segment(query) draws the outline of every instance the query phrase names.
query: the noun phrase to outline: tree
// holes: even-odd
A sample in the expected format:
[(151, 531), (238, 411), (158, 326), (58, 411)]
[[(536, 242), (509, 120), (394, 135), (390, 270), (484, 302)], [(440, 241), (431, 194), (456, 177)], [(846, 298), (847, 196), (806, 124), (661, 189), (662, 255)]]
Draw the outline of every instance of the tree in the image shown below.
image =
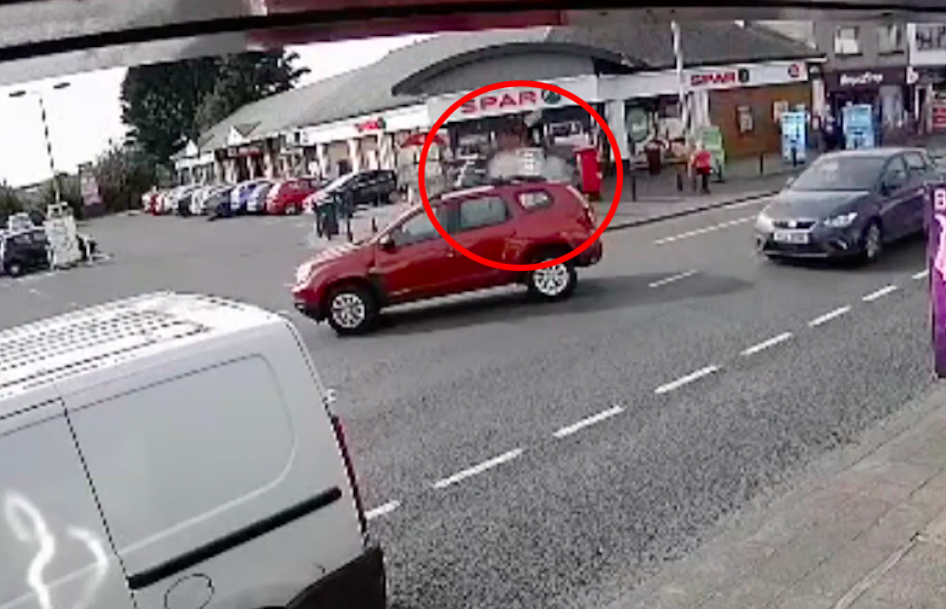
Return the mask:
[(253, 52), (229, 56), (193, 59), (129, 68), (122, 86), (122, 120), (130, 127), (129, 139), (162, 164), (168, 164), (171, 155), (185, 145), (188, 140), (196, 141), (200, 133), (246, 104), (270, 95), (291, 89), (308, 69), (293, 66), (298, 57), (296, 53), (274, 52)]
[(16, 213), (22, 212), (24, 208), (23, 204), (18, 195), (17, 191), (4, 181), (0, 186), (0, 222), (2, 222), (2, 227), (6, 227), (6, 219), (10, 216)]

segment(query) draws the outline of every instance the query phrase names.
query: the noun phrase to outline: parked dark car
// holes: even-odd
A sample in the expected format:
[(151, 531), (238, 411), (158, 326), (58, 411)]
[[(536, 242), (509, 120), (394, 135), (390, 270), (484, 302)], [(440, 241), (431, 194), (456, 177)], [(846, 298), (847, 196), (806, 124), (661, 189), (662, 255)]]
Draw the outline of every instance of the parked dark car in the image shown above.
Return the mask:
[[(9, 232), (0, 232), (0, 273), (16, 277), (31, 272), (48, 269), (50, 265), (50, 260), (48, 252), (48, 242), (45, 229), (41, 228), (33, 228), (24, 230)], [(84, 234), (78, 234), (83, 261), (87, 261), (98, 253), (98, 243), (91, 237)]]
[(355, 207), (370, 205), (390, 204), (392, 195), (397, 191), (397, 182), (396, 173), (391, 170), (369, 170), (344, 175), (306, 198), (305, 203), (306, 211), (311, 211), (325, 202), (334, 198), (346, 204)]
[(916, 148), (878, 148), (825, 154), (816, 160), (781, 192), (760, 212), (756, 224), (756, 246), (758, 251), (771, 259), (860, 257), (866, 261), (876, 260), (882, 254), (884, 246), (900, 239), (924, 232), (928, 223), (926, 209), (929, 182), (937, 179), (937, 169), (925, 150)]

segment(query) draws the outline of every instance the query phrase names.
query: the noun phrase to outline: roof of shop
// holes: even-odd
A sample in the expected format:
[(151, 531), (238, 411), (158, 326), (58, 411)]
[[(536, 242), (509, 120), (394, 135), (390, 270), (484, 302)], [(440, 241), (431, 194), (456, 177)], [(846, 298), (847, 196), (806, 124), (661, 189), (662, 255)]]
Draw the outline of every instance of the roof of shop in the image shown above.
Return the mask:
[[(546, 51), (571, 51), (640, 70), (669, 68), (674, 64), (671, 32), (668, 24), (639, 23), (632, 26), (623, 20), (618, 28), (552, 27), (443, 34), (391, 51), (380, 60), (367, 66), (246, 105), (202, 135), (202, 151), (225, 147), (228, 133), (236, 125), (259, 123), (247, 137), (263, 137), (298, 126), (322, 124), (418, 103), (425, 98), (420, 94), (394, 94), (395, 87), (406, 81), (423, 79), (469, 61), (516, 49), (520, 52), (535, 52), (538, 44)], [(767, 29), (757, 26), (742, 27), (730, 22), (681, 24), (683, 52), (686, 64), (692, 66), (807, 58), (821, 55), (805, 45)]]

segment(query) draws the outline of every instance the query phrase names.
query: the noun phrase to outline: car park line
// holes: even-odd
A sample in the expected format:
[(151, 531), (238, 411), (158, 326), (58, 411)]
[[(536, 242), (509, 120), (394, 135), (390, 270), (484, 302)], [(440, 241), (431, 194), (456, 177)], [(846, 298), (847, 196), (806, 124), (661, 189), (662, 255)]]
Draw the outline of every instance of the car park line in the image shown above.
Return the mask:
[(568, 426), (561, 428), (552, 434), (557, 439), (561, 439), (570, 436), (587, 427), (608, 419), (624, 412), (623, 408), (619, 406), (614, 407), (596, 414), (588, 417)]
[(517, 448), (485, 461), (447, 477), (434, 482), (433, 489), (441, 490), (466, 479), (485, 472), (515, 459), (524, 453), (523, 449)]
[(899, 288), (895, 285), (889, 285), (865, 296), (861, 299), (865, 302), (872, 302), (897, 290)]
[(650, 283), (648, 287), (655, 288), (672, 283), (691, 276), (699, 272), (695, 270), (690, 270)]
[(746, 223), (755, 220), (757, 216), (749, 216), (689, 231), (653, 241), (655, 245), (663, 245), (696, 236), (720, 230), (726, 228)]
[(366, 518), (369, 520), (373, 520), (387, 515), (398, 509), (401, 505), (399, 501), (390, 501), (366, 512)]
[(918, 272), (911, 276), (912, 279), (916, 280), (920, 280), (926, 278), (929, 274), (929, 269)]
[(750, 356), (790, 339), (794, 335), (790, 332), (785, 332), (771, 338), (756, 344), (740, 352), (742, 356)]
[(817, 327), (831, 320), (850, 312), (851, 308), (850, 306), (844, 306), (829, 312), (814, 319), (808, 322), (809, 327)]
[(699, 379), (719, 371), (720, 369), (718, 366), (712, 365), (703, 368), (665, 384), (655, 389), (655, 393), (659, 395), (675, 390)]

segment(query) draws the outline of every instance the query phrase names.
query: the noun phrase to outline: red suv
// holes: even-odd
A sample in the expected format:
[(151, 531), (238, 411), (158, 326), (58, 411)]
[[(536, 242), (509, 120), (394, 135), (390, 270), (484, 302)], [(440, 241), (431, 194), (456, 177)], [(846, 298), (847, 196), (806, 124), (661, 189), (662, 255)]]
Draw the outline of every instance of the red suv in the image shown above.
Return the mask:
[(276, 215), (295, 214), (302, 213), (304, 199), (314, 192), (321, 186), (321, 182), (314, 178), (293, 178), (276, 183), (267, 194), (266, 207), (267, 213)]
[[(534, 297), (552, 301), (568, 298), (577, 284), (576, 267), (592, 266), (602, 258), (603, 249), (599, 240), (567, 263), (535, 271), (519, 272), (501, 270), (482, 265), (457, 252), (436, 230), (422, 206), (415, 206), (369, 240), (322, 252), (298, 268), (293, 293), (297, 309), (316, 321), (326, 320), (340, 334), (357, 334), (369, 328), (382, 307), (514, 283), (524, 283)], [(579, 192), (565, 183), (515, 181), (448, 193), (431, 202), (440, 223), (466, 249), (489, 260), (514, 264), (528, 264), (556, 258), (573, 251), (594, 233), (596, 225), (595, 212)]]

